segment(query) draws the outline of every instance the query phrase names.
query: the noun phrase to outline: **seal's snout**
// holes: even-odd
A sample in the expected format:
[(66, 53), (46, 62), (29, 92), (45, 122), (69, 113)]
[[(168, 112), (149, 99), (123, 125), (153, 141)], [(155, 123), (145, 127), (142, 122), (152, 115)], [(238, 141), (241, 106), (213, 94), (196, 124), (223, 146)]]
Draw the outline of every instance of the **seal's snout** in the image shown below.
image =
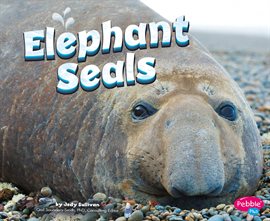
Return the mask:
[(206, 179), (202, 180), (198, 179), (199, 180), (191, 180), (189, 181), (189, 185), (185, 185), (181, 180), (181, 178), (179, 179), (174, 180), (170, 187), (169, 185), (168, 191), (173, 198), (178, 198), (182, 196), (215, 196), (219, 195), (222, 191), (224, 186), (224, 184), (221, 179), (220, 181), (217, 176), (217, 179), (211, 180), (208, 179), (208, 182), (212, 182), (214, 183), (209, 183), (205, 185), (201, 186), (201, 182), (207, 182), (207, 180)]
[(217, 116), (210, 105), (200, 98), (190, 96), (187, 98), (171, 101), (175, 103), (169, 104), (174, 111), (171, 110), (169, 118), (171, 122), (169, 127), (165, 125), (168, 142), (168, 153), (166, 161), (166, 168), (164, 172), (166, 179), (163, 180), (163, 185), (170, 195), (176, 198), (183, 196), (216, 196), (221, 193), (225, 184), (225, 176), (222, 149), (222, 139), (219, 131), (216, 125)]
[(202, 158), (196, 158), (199, 160), (203, 158), (206, 161), (200, 165), (195, 161), (196, 159), (192, 159), (191, 161), (182, 159), (178, 162), (174, 161), (174, 166), (170, 165), (169, 171), (169, 176), (168, 178), (169, 182), (166, 187), (165, 187), (170, 195), (176, 198), (183, 196), (218, 196), (222, 191), (225, 183), (223, 165), (220, 163), (214, 161), (213, 164), (210, 160), (208, 163), (202, 154)]

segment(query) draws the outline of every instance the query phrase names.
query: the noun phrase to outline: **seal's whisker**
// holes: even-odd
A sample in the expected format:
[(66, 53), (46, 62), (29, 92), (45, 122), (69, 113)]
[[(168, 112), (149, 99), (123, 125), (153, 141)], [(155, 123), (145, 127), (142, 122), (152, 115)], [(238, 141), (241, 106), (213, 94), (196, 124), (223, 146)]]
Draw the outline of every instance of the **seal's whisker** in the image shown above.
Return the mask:
[(150, 85), (160, 93), (161, 91), (161, 90), (153, 85)]

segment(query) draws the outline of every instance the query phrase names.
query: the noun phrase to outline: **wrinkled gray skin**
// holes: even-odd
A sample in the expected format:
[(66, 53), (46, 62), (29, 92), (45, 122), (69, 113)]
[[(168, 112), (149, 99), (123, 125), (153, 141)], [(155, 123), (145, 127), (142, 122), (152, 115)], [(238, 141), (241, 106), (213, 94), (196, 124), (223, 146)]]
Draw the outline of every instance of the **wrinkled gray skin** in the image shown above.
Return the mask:
[[(152, 84), (118, 88), (109, 90), (102, 86), (96, 91), (89, 93), (81, 89), (72, 95), (63, 95), (56, 93), (58, 67), (65, 62), (77, 62), (77, 56), (67, 61), (57, 58), (53, 61), (24, 62), (24, 53), (23, 32), (43, 29), (47, 26), (56, 28), (56, 37), (64, 31), (61, 24), (50, 19), (53, 12), (61, 13), (67, 7), (71, 7), (75, 23), (69, 30), (74, 33), (85, 30), (97, 29), (101, 32), (101, 23), (108, 20), (125, 30), (128, 25), (165, 20), (138, 1), (81, 1), (80, 3), (55, 1), (1, 1), (0, 24), (0, 54), (1, 60), (0, 85), (1, 89), (0, 100), (0, 140), (1, 180), (12, 182), (29, 191), (38, 190), (43, 186), (49, 185), (54, 191), (64, 199), (86, 200), (95, 192), (100, 191), (116, 197), (126, 196), (140, 201), (155, 200), (164, 203), (171, 203), (186, 207), (199, 207), (217, 204), (221, 202), (232, 203), (236, 197), (252, 194), (255, 190), (262, 171), (262, 156), (258, 132), (250, 109), (240, 89), (224, 70), (197, 41), (190, 37), (190, 46), (182, 48), (176, 46), (173, 34), (172, 46), (168, 48), (149, 49), (149, 43), (147, 49), (136, 51), (136, 61), (145, 56), (156, 57), (157, 80)], [(84, 65), (95, 64), (102, 68), (106, 63), (124, 59), (127, 51), (124, 47), (123, 52), (103, 55), (99, 53), (94, 57), (88, 57), (87, 61), (79, 64), (79, 74)], [(143, 100), (159, 110), (153, 115), (140, 122), (134, 122), (131, 117), (131, 110), (136, 103)], [(219, 116), (215, 110), (224, 101), (231, 101), (238, 108), (238, 117), (236, 121), (230, 121)]]

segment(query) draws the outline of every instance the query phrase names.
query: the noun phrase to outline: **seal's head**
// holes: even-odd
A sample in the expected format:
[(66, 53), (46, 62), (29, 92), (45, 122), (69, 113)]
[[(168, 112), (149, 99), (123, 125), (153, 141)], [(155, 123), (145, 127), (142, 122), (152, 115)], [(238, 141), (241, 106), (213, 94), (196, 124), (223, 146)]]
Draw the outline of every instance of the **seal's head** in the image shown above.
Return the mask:
[[(156, 53), (152, 56), (157, 58), (156, 70), (158, 78), (154, 84), (134, 87), (125, 92), (117, 93), (117, 97), (122, 100), (121, 104), (115, 105), (114, 109), (121, 118), (121, 129), (127, 136), (126, 158), (128, 166), (124, 169), (129, 172), (124, 182), (129, 183), (131, 188), (124, 194), (145, 200), (156, 199), (160, 202), (172, 202), (179, 205), (197, 207), (221, 203), (232, 203), (237, 196), (252, 194), (255, 190), (262, 171), (262, 154), (260, 148), (259, 134), (251, 110), (238, 86), (220, 65), (193, 39), (187, 49), (169, 50), (163, 48), (160, 54), (149, 50), (147, 54)], [(120, 188), (122, 192), (128, 186), (123, 184)]]

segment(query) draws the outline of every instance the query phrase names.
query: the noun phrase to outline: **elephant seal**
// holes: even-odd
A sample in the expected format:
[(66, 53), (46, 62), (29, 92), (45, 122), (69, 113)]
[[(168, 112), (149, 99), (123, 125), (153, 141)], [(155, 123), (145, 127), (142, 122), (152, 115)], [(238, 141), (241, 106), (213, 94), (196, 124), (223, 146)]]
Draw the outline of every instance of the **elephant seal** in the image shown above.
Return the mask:
[[(165, 20), (138, 1), (82, 1), (79, 5), (55, 0), (43, 2), (25, 1), (21, 2), (5, 1), (1, 3), (0, 44), (1, 67), (0, 82), (1, 89), (0, 100), (0, 138), (1, 180), (13, 182), (27, 191), (37, 190), (48, 185), (65, 200), (87, 200), (94, 192), (101, 191), (113, 196), (133, 198), (142, 202), (150, 199), (182, 206), (202, 207), (219, 203), (232, 203), (234, 199), (240, 196), (252, 194), (256, 189), (262, 170), (262, 155), (259, 135), (251, 110), (240, 89), (225, 70), (214, 60), (206, 49), (190, 36), (190, 46), (180, 48), (173, 41), (171, 47), (137, 50), (135, 59), (151, 55), (156, 58), (157, 79), (153, 84), (109, 89), (102, 87), (90, 93), (80, 90), (70, 95), (63, 95), (56, 92), (57, 76), (57, 68), (66, 61), (58, 58), (53, 61), (25, 62), (23, 55), (23, 32), (42, 29), (47, 26), (56, 28), (56, 36), (65, 30), (51, 19), (51, 13), (61, 11), (67, 6), (72, 7), (72, 15), (76, 21), (72, 29), (74, 33), (88, 28), (99, 30), (102, 22), (112, 20), (113, 25), (120, 26), (122, 30), (130, 24), (138, 24), (142, 22), (157, 22)], [(80, 64), (80, 68), (87, 64), (102, 66), (106, 63), (122, 60), (128, 51), (124, 48), (123, 52), (106, 54), (99, 53)], [(70, 62), (78, 62), (73, 57)]]

